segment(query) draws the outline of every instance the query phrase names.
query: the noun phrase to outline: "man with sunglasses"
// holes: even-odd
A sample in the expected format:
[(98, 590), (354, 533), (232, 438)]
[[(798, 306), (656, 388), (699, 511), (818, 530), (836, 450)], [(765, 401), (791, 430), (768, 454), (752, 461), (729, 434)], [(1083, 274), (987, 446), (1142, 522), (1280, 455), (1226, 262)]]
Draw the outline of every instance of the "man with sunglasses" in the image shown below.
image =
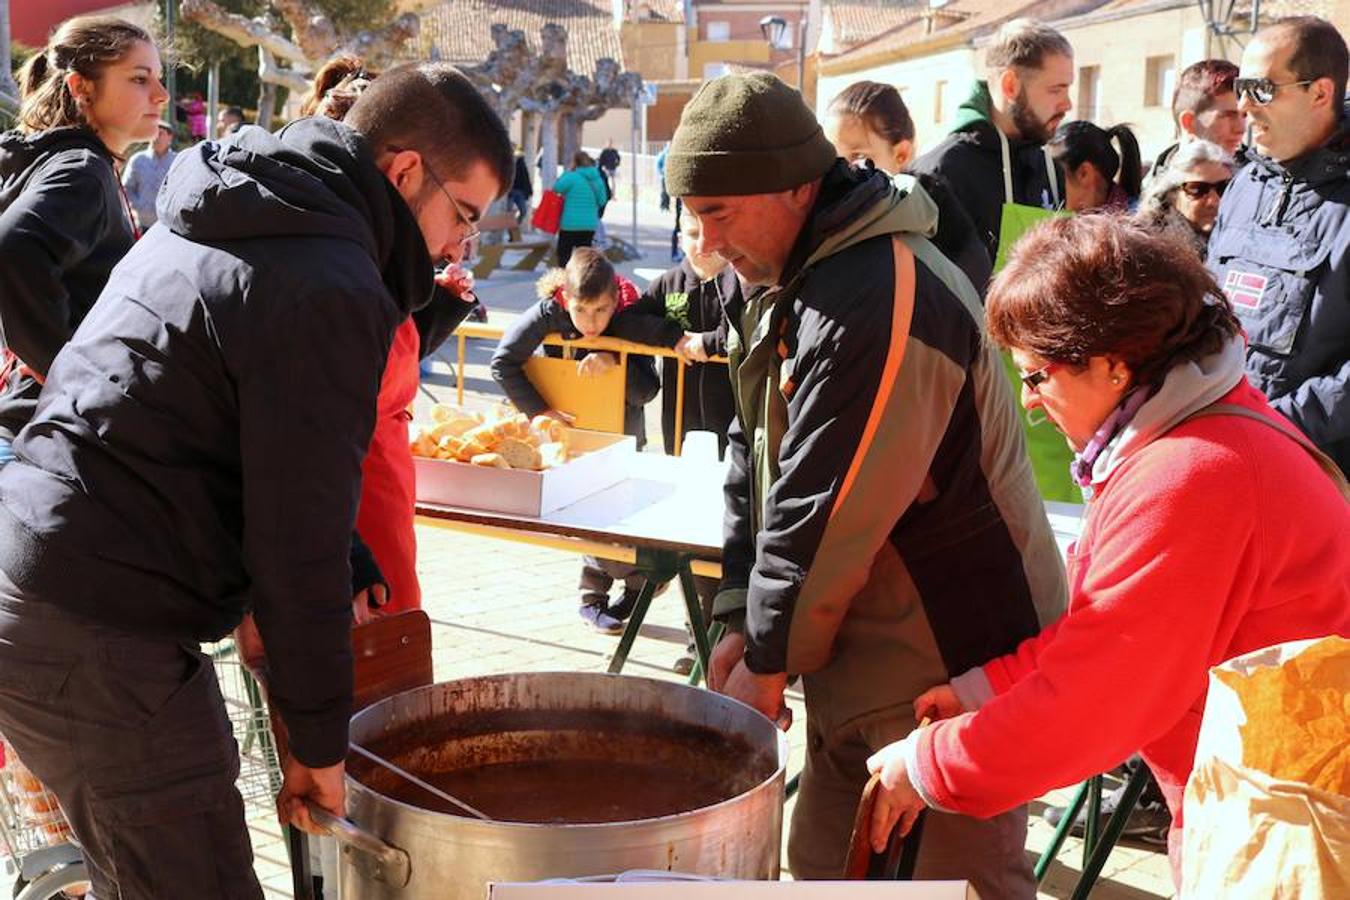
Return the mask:
[(251, 610), (265, 647), (270, 702), (286, 723), (290, 746), (277, 808), (282, 821), (312, 830), (306, 802), (340, 813), (352, 696), (350, 544), (381, 378), (396, 327), (432, 297), (434, 260), (458, 261), (484, 209), (511, 184), (513, 154), (505, 127), (466, 77), (451, 66), (423, 63), (388, 69), (357, 99), (344, 121), (304, 118), (273, 134), (255, 127), (181, 153), (158, 198), (159, 223), (118, 265), (79, 331), (52, 363), (35, 417), (14, 441), (15, 459), (0, 473), (0, 729), (58, 797), (81, 842), (98, 897), (149, 900), (172, 897), (261, 899), (237, 788), (238, 754), (211, 665), (198, 643), (222, 638)]
[(1242, 323), (1248, 338), (1247, 373), (1273, 404), (1343, 468), (1350, 472), (1350, 127), (1344, 108), (1348, 64), (1346, 43), (1333, 24), (1314, 16), (1284, 18), (1260, 33), (1246, 48), (1234, 87), (1240, 107), (1252, 124), (1252, 154), (1224, 195), (1209, 246), (1208, 264)]

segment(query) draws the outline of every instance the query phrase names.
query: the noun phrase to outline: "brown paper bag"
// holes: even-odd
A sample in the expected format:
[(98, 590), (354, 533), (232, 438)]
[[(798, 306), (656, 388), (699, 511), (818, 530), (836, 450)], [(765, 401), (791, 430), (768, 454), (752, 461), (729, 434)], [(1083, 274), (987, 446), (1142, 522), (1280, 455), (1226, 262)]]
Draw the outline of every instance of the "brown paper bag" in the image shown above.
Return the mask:
[(1194, 768), (1185, 791), (1182, 863), (1182, 896), (1191, 900), (1222, 897), (1226, 900), (1350, 897), (1350, 757), (1350, 640), (1331, 637), (1283, 644), (1237, 657), (1212, 670)]

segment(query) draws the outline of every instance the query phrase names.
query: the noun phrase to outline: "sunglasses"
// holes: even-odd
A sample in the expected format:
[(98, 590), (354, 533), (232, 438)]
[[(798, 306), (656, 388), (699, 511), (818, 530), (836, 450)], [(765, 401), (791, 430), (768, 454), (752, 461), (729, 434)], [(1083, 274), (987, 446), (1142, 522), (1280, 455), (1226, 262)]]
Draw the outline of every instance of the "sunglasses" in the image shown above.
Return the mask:
[(1221, 198), (1232, 179), (1226, 179), (1217, 182), (1197, 181), (1187, 181), (1182, 183), (1180, 187), (1187, 197), (1195, 200), (1202, 199), (1212, 192)]
[(1268, 78), (1236, 78), (1233, 83), (1234, 93), (1239, 100), (1245, 95), (1258, 105), (1265, 106), (1273, 101), (1277, 92), (1282, 88), (1294, 86), (1306, 86), (1312, 84), (1315, 80), (1305, 80), (1277, 83)]
[(1061, 364), (1054, 362), (1050, 362), (1038, 369), (1025, 374), (1019, 374), (1019, 378), (1028, 391), (1036, 394), (1040, 385), (1044, 383), (1055, 369), (1059, 368)]

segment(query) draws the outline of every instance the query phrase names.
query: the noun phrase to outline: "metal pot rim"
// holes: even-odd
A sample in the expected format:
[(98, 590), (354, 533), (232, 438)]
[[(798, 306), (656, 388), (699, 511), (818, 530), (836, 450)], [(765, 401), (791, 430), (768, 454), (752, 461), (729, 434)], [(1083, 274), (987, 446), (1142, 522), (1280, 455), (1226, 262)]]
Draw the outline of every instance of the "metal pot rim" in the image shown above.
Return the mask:
[[(438, 811), (406, 803), (374, 790), (347, 772), (345, 780), (349, 795), (359, 794), (396, 808), (403, 813), (428, 822), (452, 820), (460, 827), (468, 826), (495, 830), (503, 828), (526, 830), (542, 829), (588, 831), (608, 829), (622, 829), (627, 832), (647, 827), (662, 828), (675, 822), (713, 814), (729, 804), (740, 802), (749, 796), (765, 790), (774, 783), (784, 781), (789, 750), (786, 734), (760, 712), (747, 704), (726, 695), (712, 694), (718, 701), (733, 704), (767, 723), (775, 735), (776, 767), (772, 773), (751, 788), (713, 804), (696, 809), (664, 816), (596, 823), (539, 823), (496, 820), (485, 821), (470, 816)], [(448, 684), (505, 680), (513, 678), (559, 676), (612, 679), (617, 678), (659, 686), (662, 690), (667, 689), (703, 691), (707, 690), (658, 679), (618, 674), (556, 671), (512, 673), (478, 676), (441, 682), (410, 689), (382, 700), (353, 715), (351, 725), (356, 725), (358, 720), (398, 698), (414, 693), (430, 691)]]

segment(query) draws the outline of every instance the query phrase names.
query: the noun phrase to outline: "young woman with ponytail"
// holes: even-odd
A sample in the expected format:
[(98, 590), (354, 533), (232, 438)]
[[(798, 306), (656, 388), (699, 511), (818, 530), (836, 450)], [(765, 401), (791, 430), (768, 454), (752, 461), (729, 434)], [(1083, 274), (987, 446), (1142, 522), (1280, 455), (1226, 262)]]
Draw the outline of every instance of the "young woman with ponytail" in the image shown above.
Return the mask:
[(48, 368), (96, 300), (112, 269), (138, 237), (117, 171), (130, 145), (154, 138), (168, 94), (161, 83), (161, 62), (152, 38), (144, 29), (116, 18), (80, 16), (64, 22), (44, 49), (34, 55), (19, 72), (21, 103), (17, 129), (0, 136), (0, 346), (0, 466), (12, 458), (13, 439), (32, 416)]
[(1128, 125), (1119, 124), (1105, 130), (1088, 121), (1080, 120), (1061, 125), (1050, 144), (1052, 155), (1064, 172), (1066, 189), (1064, 206), (1073, 212), (1102, 211), (1126, 212), (1136, 209), (1141, 194), (1143, 169), (1137, 139)]

